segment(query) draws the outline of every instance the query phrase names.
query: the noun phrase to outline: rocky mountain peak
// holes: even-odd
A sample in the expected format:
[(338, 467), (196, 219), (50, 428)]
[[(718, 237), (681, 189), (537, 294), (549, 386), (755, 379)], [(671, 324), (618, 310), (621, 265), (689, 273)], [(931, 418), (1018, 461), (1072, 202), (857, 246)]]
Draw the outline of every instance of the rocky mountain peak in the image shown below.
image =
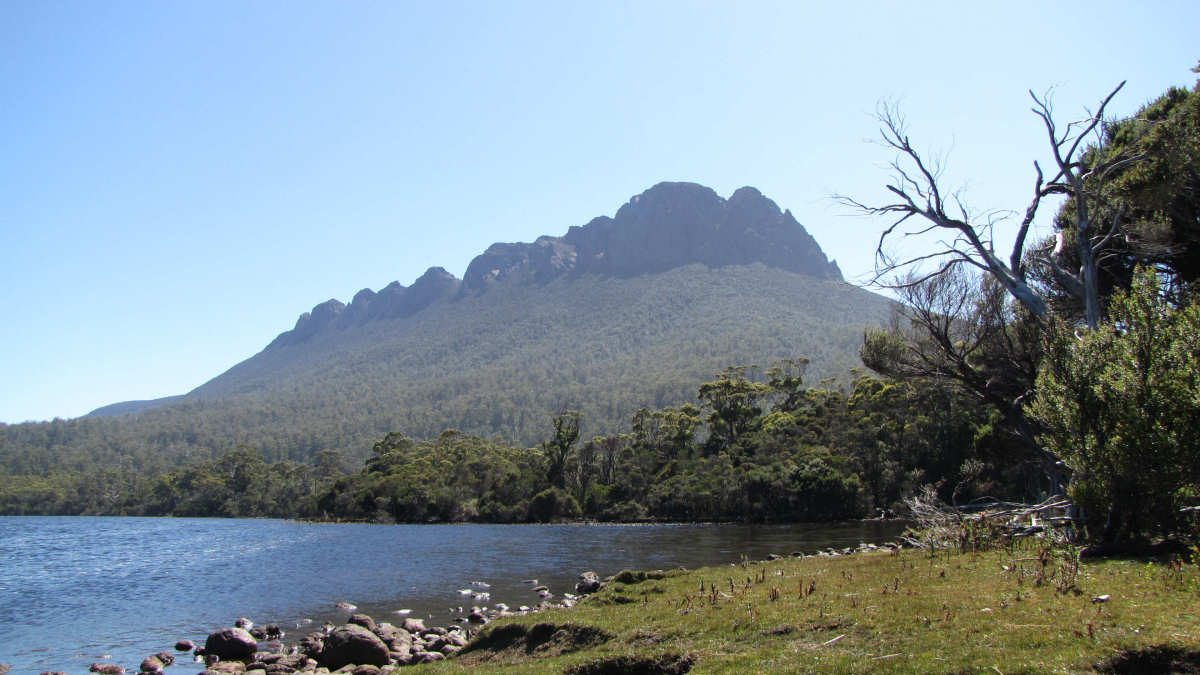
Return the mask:
[(483, 292), (495, 284), (545, 284), (559, 278), (591, 274), (629, 277), (666, 271), (680, 266), (698, 263), (713, 267), (759, 263), (824, 280), (842, 280), (842, 275), (800, 223), (753, 187), (741, 187), (726, 200), (709, 187), (687, 182), (662, 182), (635, 196), (618, 209), (614, 217), (598, 216), (582, 226), (571, 227), (562, 237), (543, 236), (530, 243), (496, 243), (471, 261), (461, 282), (441, 267), (431, 267), (408, 288), (395, 281), (376, 293), (365, 289), (356, 294), (349, 307), (331, 299), (301, 316), (293, 330), (280, 335), (268, 348), (301, 342), (330, 327), (344, 327), (375, 319), (408, 317), (435, 302), (467, 292)]

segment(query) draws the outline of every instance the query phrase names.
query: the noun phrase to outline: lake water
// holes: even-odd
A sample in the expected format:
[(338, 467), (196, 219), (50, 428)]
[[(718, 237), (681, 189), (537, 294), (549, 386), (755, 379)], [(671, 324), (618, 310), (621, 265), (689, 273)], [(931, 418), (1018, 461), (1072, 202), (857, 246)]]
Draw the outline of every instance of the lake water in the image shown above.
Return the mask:
[[(757, 560), (771, 553), (807, 552), (893, 539), (901, 527), (895, 523), (757, 526), (737, 525), (400, 525), (318, 524), (273, 520), (46, 517), (0, 517), (0, 662), (11, 666), (13, 675), (53, 670), (84, 674), (95, 661), (113, 661), (135, 672), (142, 659), (186, 638), (201, 643), (207, 634), (245, 616), (260, 624), (276, 621), (293, 639), (325, 621), (342, 621), (349, 615), (336, 605), (347, 601), (380, 621), (403, 618), (394, 613), (404, 609), (434, 625), (448, 625), (458, 607), (479, 604), (535, 605), (539, 599), (525, 580), (535, 578), (556, 594), (572, 591), (578, 574), (590, 569), (605, 577), (623, 569), (661, 569), (732, 563), (744, 555)], [(490, 599), (480, 602), (458, 591), (485, 588), (472, 582), (486, 582)], [(196, 673), (197, 665), (185, 659), (166, 672)]]

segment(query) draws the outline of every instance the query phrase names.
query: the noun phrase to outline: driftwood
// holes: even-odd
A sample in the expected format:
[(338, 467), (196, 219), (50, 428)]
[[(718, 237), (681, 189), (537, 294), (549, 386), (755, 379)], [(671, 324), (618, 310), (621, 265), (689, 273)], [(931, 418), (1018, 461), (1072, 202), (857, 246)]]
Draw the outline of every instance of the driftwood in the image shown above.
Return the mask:
[[(962, 506), (951, 506), (940, 501), (932, 487), (928, 486), (917, 495), (905, 501), (917, 526), (905, 532), (901, 539), (912, 546), (929, 550), (956, 547), (964, 550), (982, 544), (984, 538), (1015, 537), (1031, 536), (1045, 532), (1045, 523), (1053, 527), (1061, 527), (1073, 524), (1074, 520), (1070, 515), (1073, 505), (1069, 499), (1061, 495), (1055, 495), (1037, 504), (1024, 504), (991, 499), (985, 501), (977, 500)], [(1043, 515), (1056, 512), (1063, 515)]]

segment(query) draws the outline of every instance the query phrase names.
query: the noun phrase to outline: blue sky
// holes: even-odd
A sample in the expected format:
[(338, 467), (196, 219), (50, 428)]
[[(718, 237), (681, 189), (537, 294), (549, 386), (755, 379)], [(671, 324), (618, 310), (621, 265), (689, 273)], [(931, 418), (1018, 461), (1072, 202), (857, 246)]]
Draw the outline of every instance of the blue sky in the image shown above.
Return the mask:
[(160, 2), (0, 0), (0, 371), (0, 422), (74, 416), (108, 403), (184, 393), (258, 351), (316, 303), (398, 280), (406, 286), (432, 265), (461, 276), (471, 258), (496, 241), (528, 241), (613, 212), (630, 197), (663, 180), (695, 180), (724, 195), (750, 184), (795, 214), (851, 279), (867, 276), (880, 223), (850, 216), (830, 199), (832, 192), (880, 200), (890, 154), (867, 141), (876, 133), (872, 113), (880, 99), (900, 100), (918, 145), (947, 157), (947, 183), (964, 187), (972, 207), (1023, 209), (1032, 188), (1032, 161), (1046, 158), (1046, 142), (1026, 92), (1054, 87), (1056, 108), (1067, 120), (1128, 79), (1112, 110), (1125, 115), (1171, 86), (1192, 86), (1200, 3), (977, 3), (629, 2)]

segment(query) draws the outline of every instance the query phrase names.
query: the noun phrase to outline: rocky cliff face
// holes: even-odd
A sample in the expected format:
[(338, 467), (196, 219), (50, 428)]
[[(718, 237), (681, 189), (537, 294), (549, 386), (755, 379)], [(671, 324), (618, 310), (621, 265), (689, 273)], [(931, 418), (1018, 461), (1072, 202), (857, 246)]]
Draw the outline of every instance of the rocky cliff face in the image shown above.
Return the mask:
[(727, 201), (706, 187), (691, 183), (661, 183), (628, 201), (612, 218), (600, 216), (581, 227), (572, 227), (564, 237), (542, 237), (532, 243), (495, 244), (471, 263), (463, 279), (466, 290), (480, 290), (497, 281), (544, 283), (564, 275), (594, 273), (621, 277), (660, 272), (687, 264), (702, 263), (711, 267), (746, 264), (757, 262), (821, 279), (842, 280), (836, 264), (827, 260), (817, 243), (793, 217), (751, 186), (739, 189)]
[(461, 288), (461, 281), (441, 267), (433, 267), (428, 270), (409, 287), (393, 282), (377, 293), (367, 288), (357, 292), (349, 306), (335, 299), (331, 299), (316, 306), (309, 312), (302, 314), (292, 330), (282, 333), (268, 345), (267, 349), (300, 343), (325, 330), (361, 324), (374, 319), (405, 317), (414, 314), (440, 299), (455, 297)]
[(837, 264), (828, 260), (816, 242), (792, 215), (751, 187), (743, 187), (725, 200), (709, 188), (693, 183), (663, 182), (630, 199), (612, 218), (600, 216), (583, 226), (571, 227), (563, 237), (542, 236), (532, 243), (495, 243), (470, 263), (462, 281), (436, 266), (406, 288), (395, 281), (377, 293), (367, 288), (357, 293), (349, 306), (333, 299), (320, 304), (301, 316), (293, 329), (278, 336), (267, 349), (297, 344), (324, 330), (347, 327), (375, 319), (407, 317), (438, 301), (466, 293), (482, 293), (495, 284), (544, 284), (559, 278), (593, 274), (628, 277), (659, 272), (698, 262), (711, 267), (759, 263), (824, 280), (842, 280)]

